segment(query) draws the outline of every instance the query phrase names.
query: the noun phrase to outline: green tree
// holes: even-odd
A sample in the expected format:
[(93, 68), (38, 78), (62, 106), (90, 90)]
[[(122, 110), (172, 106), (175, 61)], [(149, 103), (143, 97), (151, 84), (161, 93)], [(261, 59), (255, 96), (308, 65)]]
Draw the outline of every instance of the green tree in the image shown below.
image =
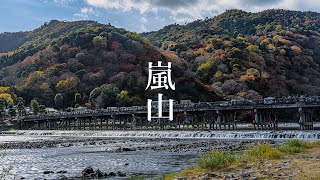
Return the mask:
[(75, 108), (76, 108), (80, 106), (82, 102), (82, 98), (80, 93), (76, 93), (74, 98)]
[(107, 39), (105, 37), (99, 36), (97, 36), (93, 38), (92, 43), (95, 45), (93, 46), (100, 47), (107, 47)]
[(100, 87), (97, 87), (93, 89), (90, 93), (89, 97), (89, 101), (96, 107), (101, 105), (101, 99), (100, 97), (101, 91)]
[(58, 109), (63, 109), (64, 107), (63, 108), (64, 104), (63, 101), (63, 97), (61, 93), (57, 93), (59, 94), (56, 94), (54, 98), (55, 104)]
[(83, 53), (78, 53), (75, 58), (80, 62), (85, 62), (86, 58), (86, 55)]
[(76, 93), (74, 99), (75, 104), (80, 104), (81, 102), (81, 98), (82, 98), (80, 94), (81, 93)]
[(15, 108), (11, 105), (10, 104), (9, 111), (8, 112), (11, 117), (11, 118), (16, 117), (16, 108)]
[(5, 111), (6, 103), (4, 99), (0, 99), (0, 116), (1, 120), (3, 120), (3, 116), (5, 116)]
[(122, 106), (126, 107), (124, 106), (129, 106), (131, 102), (131, 100), (129, 96), (127, 91), (124, 90), (122, 91), (121, 92), (117, 94), (116, 100), (117, 102), (116, 101), (117, 106)]
[(16, 107), (17, 105), (18, 116), (22, 116), (25, 115), (25, 110), (24, 99), (21, 97), (17, 97), (19, 98), (16, 98), (17, 103)]
[(45, 105), (40, 105), (39, 108), (39, 113), (42, 114), (46, 114), (46, 109)]
[(37, 115), (39, 112), (39, 104), (37, 100), (33, 99), (31, 102), (31, 107), (34, 115)]
[(101, 102), (100, 107), (106, 108), (107, 107), (111, 107), (116, 105), (116, 97), (119, 92), (119, 89), (116, 87), (114, 87), (110, 84), (102, 84), (104, 85), (100, 86), (101, 92), (100, 96)]

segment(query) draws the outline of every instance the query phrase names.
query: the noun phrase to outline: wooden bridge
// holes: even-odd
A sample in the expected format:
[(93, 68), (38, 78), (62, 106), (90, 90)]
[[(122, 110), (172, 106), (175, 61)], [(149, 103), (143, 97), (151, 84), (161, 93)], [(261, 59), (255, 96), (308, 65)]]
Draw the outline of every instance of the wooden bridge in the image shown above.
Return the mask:
[[(276, 98), (267, 98), (259, 100), (247, 100), (191, 103), (174, 104), (173, 108), (174, 120), (170, 121), (163, 119), (155, 119), (151, 122), (147, 121), (147, 106), (119, 107), (111, 107), (104, 109), (75, 111), (71, 112), (61, 112), (52, 114), (38, 115), (31, 115), (20, 118), (21, 125), (21, 129), (43, 129), (80, 130), (105, 130), (109, 129), (113, 130), (118, 129), (177, 129), (236, 129), (239, 115), (244, 112), (252, 114), (251, 122), (255, 129), (277, 129), (279, 120), (277, 113), (287, 109), (293, 109), (297, 114), (296, 119), (293, 119), (293, 122), (299, 123), (301, 130), (313, 130), (314, 118), (313, 116), (314, 112), (319, 112), (320, 108), (320, 97), (315, 96), (313, 97), (298, 97)], [(169, 106), (163, 105), (163, 115), (169, 114)], [(151, 110), (153, 115), (157, 116), (158, 106), (152, 106)]]

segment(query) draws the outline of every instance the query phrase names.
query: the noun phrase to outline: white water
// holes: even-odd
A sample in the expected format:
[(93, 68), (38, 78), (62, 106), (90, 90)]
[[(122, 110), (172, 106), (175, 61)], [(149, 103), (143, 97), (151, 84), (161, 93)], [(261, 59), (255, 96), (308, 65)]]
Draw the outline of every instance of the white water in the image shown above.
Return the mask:
[(2, 135), (0, 135), (0, 142), (33, 140), (36, 141), (40, 139), (51, 139), (48, 137), (111, 137), (134, 138), (177, 138), (186, 139), (190, 138), (195, 139), (201, 138), (199, 139), (287, 139), (296, 138), (300, 139), (313, 140), (320, 139), (320, 131), (301, 131), (295, 130), (277, 131), (263, 130), (255, 131), (251, 130), (245, 131), (239, 131), (235, 130), (227, 131), (167, 131), (157, 131), (153, 130), (138, 131), (77, 131), (52, 131), (28, 130), (26, 131), (14, 131), (2, 132)]

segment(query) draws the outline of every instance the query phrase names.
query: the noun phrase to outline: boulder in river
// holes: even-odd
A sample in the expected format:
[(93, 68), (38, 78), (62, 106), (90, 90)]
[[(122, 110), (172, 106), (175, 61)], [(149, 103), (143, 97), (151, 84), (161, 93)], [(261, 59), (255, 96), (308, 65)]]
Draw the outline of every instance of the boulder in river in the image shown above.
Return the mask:
[(121, 177), (125, 177), (126, 175), (127, 174), (120, 172), (122, 171), (118, 171), (117, 174), (117, 175)]
[(100, 178), (104, 176), (104, 175), (98, 168), (95, 173), (96, 175), (96, 177)]
[(117, 174), (113, 172), (111, 172), (107, 175), (110, 176), (116, 176)]
[(131, 148), (125, 147), (121, 149), (123, 150), (121, 151), (136, 151), (136, 149), (135, 148)]
[(43, 174), (48, 174), (55, 173), (53, 171), (44, 171)]
[(92, 177), (93, 173), (94, 175), (95, 173), (92, 167), (89, 166), (85, 168), (82, 172), (82, 176), (85, 177)]
[(64, 174), (68, 172), (64, 170), (63, 170), (61, 170), (56, 173), (60, 174)]

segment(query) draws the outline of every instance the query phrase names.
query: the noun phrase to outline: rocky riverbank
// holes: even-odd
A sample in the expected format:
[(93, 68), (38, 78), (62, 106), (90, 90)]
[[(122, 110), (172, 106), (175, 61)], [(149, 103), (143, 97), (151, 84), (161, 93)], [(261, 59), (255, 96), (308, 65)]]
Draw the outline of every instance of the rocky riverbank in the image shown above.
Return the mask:
[[(280, 152), (272, 148), (265, 158), (246, 159), (236, 163), (231, 163), (224, 166), (210, 167), (204, 168), (200, 166), (196, 166), (192, 168), (184, 170), (175, 174), (170, 174), (164, 179), (169, 180), (183, 180), (196, 179), (202, 180), (221, 179), (225, 180), (246, 179), (250, 180), (269, 179), (298, 179), (319, 180), (320, 174), (320, 143), (318, 142), (312, 145), (304, 147), (295, 145), (291, 147), (284, 145), (284, 147), (279, 147)], [(255, 148), (254, 151), (259, 151), (259, 148)], [(281, 154), (274, 154), (278, 153), (281, 152)]]

